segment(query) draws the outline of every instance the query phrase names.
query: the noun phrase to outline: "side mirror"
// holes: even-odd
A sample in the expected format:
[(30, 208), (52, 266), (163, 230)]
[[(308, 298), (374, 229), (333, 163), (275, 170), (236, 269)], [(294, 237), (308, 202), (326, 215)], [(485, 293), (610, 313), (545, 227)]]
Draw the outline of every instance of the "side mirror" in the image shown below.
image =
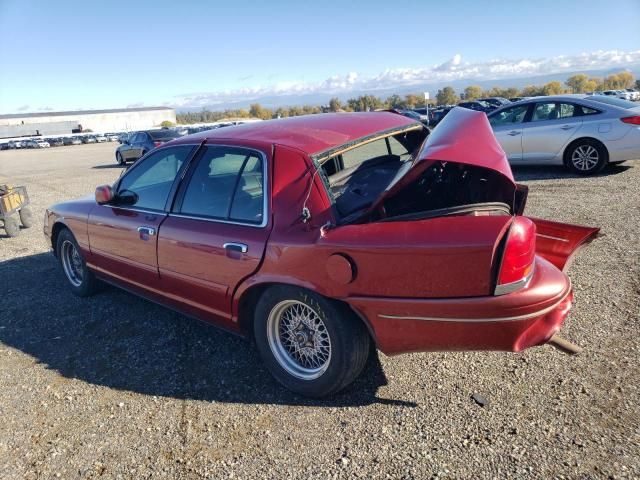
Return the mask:
[(111, 186), (107, 185), (97, 186), (95, 193), (95, 199), (97, 204), (102, 205), (110, 203), (114, 198), (114, 194)]
[(115, 204), (122, 206), (128, 206), (135, 205), (137, 202), (139, 197), (135, 192), (128, 190), (121, 190), (115, 197)]

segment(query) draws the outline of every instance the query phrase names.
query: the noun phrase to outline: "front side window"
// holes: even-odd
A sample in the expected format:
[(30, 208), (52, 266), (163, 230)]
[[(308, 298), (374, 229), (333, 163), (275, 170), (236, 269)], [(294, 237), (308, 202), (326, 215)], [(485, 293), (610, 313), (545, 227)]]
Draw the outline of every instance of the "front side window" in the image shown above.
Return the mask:
[(264, 170), (263, 159), (257, 152), (241, 148), (211, 146), (205, 150), (187, 184), (180, 208), (180, 214), (230, 221), (234, 221), (259, 225), (263, 222), (264, 188)]
[(493, 126), (522, 123), (523, 122), (528, 109), (529, 105), (526, 104), (504, 109), (491, 116), (489, 119), (490, 124)]
[(154, 210), (164, 210), (173, 182), (193, 147), (188, 145), (161, 149), (151, 154), (141, 162), (134, 165), (121, 180), (118, 186), (118, 193), (128, 190), (135, 193), (139, 198), (133, 207)]

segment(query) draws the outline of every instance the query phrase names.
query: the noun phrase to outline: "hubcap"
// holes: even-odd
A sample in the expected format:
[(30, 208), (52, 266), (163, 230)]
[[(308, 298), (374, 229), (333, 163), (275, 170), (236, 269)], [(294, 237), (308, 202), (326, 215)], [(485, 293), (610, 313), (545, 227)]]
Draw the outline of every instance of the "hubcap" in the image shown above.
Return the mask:
[(305, 380), (312, 380), (318, 378), (325, 372), (329, 365), (331, 357), (331, 341), (325, 325), (315, 310), (304, 303), (293, 300), (285, 300), (274, 306), (269, 315), (267, 325), (268, 343), (275, 358), (282, 368), (294, 377)]
[(591, 170), (597, 166), (599, 159), (599, 155), (597, 149), (590, 145), (581, 145), (574, 150), (572, 154), (571, 160), (573, 165), (578, 169), (582, 171), (586, 171)]
[(65, 240), (62, 245), (61, 252), (61, 258), (64, 271), (68, 279), (73, 286), (78, 287), (82, 284), (83, 276), (83, 265), (82, 258), (75, 245), (71, 241)]

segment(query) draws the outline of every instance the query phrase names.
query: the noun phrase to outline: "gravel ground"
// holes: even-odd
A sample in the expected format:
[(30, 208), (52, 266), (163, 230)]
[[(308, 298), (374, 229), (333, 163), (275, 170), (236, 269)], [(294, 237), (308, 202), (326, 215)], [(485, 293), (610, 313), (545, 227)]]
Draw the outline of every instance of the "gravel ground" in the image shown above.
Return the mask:
[[(531, 187), (527, 212), (534, 216), (601, 227), (604, 235), (579, 254), (570, 271), (576, 291), (576, 302), (563, 334), (586, 349), (577, 357), (566, 356), (547, 346), (520, 353), (437, 353), (374, 358), (363, 376), (347, 391), (328, 401), (312, 401), (289, 394), (270, 378), (250, 343), (112, 288), (88, 300), (72, 296), (43, 239), (40, 222), (46, 205), (92, 191), (95, 185), (113, 181), (121, 172), (114, 164), (114, 143), (24, 151), (0, 151), (0, 183), (27, 184), (38, 224), (15, 239), (0, 238), (0, 273), (5, 294), (0, 310), (0, 479), (69, 478), (346, 478), (640, 478), (639, 321), (640, 162), (611, 168), (596, 178), (577, 178), (558, 168), (519, 168), (515, 176)], [(482, 407), (471, 396), (480, 394), (488, 403)]]

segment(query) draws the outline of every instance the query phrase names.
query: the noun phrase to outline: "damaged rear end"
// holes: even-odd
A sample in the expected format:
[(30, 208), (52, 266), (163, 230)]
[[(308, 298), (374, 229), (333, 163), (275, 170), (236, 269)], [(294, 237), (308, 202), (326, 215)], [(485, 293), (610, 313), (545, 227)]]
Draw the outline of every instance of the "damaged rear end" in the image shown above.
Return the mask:
[[(576, 353), (578, 348), (556, 335), (571, 309), (573, 298), (571, 283), (565, 271), (579, 248), (594, 239), (599, 229), (555, 222), (523, 216), (528, 188), (516, 184), (505, 155), (495, 139), (484, 113), (455, 108), (406, 162), (392, 162), (388, 159), (378, 159), (345, 175), (324, 169), (325, 182), (331, 195), (340, 227), (326, 234), (322, 243), (348, 258), (357, 272), (344, 300), (367, 321), (381, 350), (388, 354), (416, 351), (460, 350), (496, 350), (519, 351), (549, 342), (565, 351)], [(385, 257), (392, 265), (369, 266)], [(404, 133), (408, 145), (417, 140)]]

